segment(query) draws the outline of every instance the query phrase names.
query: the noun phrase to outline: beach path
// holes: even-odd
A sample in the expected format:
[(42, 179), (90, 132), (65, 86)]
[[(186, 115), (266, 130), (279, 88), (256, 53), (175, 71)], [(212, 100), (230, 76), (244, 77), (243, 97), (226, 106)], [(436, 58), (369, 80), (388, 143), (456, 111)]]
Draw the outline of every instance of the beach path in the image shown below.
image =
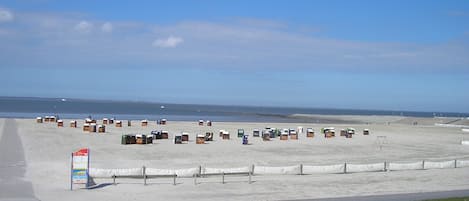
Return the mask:
[(433, 192), (411, 193), (399, 194), (377, 195), (366, 196), (346, 197), (329, 198), (311, 199), (299, 199), (294, 201), (347, 201), (351, 200), (356, 201), (413, 201), (420, 200), (439, 199), (443, 199), (453, 197), (465, 197), (469, 196), (469, 190), (454, 190), (452, 191), (441, 191)]
[(21, 140), (18, 134), (16, 122), (14, 119), (6, 119), (4, 123), (3, 129), (0, 141), (0, 201), (4, 201), (11, 200), (20, 201), (39, 200), (35, 198), (31, 182), (23, 180), (26, 167), (25, 157)]

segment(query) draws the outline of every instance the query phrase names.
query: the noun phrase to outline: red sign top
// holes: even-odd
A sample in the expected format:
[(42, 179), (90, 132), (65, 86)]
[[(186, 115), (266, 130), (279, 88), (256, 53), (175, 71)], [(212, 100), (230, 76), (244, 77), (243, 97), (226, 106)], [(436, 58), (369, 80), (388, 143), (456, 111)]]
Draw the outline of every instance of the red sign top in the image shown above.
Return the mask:
[(87, 156), (89, 151), (89, 149), (87, 148), (83, 148), (73, 153), (73, 156)]

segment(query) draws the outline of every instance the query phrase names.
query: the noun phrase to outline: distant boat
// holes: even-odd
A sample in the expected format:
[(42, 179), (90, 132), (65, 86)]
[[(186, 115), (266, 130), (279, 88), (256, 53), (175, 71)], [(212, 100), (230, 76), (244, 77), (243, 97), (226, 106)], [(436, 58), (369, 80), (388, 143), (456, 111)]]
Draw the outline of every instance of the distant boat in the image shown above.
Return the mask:
[(62, 102), (68, 101), (65, 99), (61, 99)]
[(161, 109), (165, 109), (165, 106), (163, 105), (160, 106)]

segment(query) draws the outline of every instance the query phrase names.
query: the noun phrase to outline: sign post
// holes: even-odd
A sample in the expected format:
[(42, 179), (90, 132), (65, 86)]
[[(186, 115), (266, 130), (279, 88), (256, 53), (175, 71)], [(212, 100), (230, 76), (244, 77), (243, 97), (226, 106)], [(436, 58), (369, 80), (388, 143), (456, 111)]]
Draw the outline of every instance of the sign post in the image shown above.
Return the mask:
[(71, 179), (70, 190), (73, 190), (73, 184), (85, 184), (85, 187), (88, 187), (89, 183), (89, 156), (90, 150), (87, 148), (83, 148), (71, 154), (72, 157), (71, 160)]

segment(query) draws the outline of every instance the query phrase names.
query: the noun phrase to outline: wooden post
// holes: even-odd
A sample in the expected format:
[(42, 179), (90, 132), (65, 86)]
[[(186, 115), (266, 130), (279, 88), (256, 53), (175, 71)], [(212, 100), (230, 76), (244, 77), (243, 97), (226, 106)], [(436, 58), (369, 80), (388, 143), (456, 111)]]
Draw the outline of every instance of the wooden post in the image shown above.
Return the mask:
[(385, 160), (384, 165), (384, 170), (386, 173), (387, 169), (387, 162)]
[(300, 164), (300, 175), (303, 175), (303, 164)]
[(347, 172), (347, 163), (344, 163), (344, 174), (348, 173)]
[(425, 167), (425, 160), (423, 160), (422, 163), (422, 168), (424, 171)]
[(225, 184), (225, 174), (226, 173), (222, 172), (222, 184)]
[(193, 174), (194, 181), (194, 185), (197, 185), (197, 180), (196, 177), (197, 179), (197, 174)]
[(146, 168), (144, 165), (142, 168), (144, 183), (144, 185), (147, 185)]
[(252, 164), (250, 170), (251, 174), (254, 174), (254, 170), (255, 166), (256, 165)]
[(454, 168), (457, 168), (457, 159), (455, 159), (454, 162)]

